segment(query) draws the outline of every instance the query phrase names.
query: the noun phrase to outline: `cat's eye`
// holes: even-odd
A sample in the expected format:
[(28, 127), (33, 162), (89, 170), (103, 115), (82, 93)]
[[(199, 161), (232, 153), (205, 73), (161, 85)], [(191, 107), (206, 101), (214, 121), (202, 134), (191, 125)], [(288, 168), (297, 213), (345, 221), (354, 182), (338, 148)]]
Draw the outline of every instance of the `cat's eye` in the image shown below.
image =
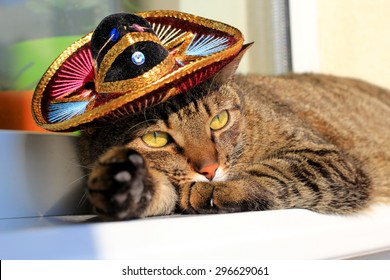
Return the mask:
[(229, 119), (229, 115), (227, 111), (225, 110), (218, 114), (211, 120), (210, 124), (210, 128), (213, 130), (218, 130), (223, 128), (227, 124)]
[(155, 132), (150, 132), (142, 136), (142, 139), (144, 143), (150, 147), (157, 148), (163, 147), (167, 145), (169, 141), (169, 136), (168, 134), (164, 132), (154, 131)]

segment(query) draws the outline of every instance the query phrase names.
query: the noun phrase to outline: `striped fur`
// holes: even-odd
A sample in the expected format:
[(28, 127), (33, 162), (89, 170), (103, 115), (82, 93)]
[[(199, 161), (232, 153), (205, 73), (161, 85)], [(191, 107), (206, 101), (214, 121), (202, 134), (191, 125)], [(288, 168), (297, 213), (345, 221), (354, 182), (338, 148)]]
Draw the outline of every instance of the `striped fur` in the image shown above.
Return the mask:
[[(291, 75), (280, 77), (264, 77), (254, 76), (236, 77), (235, 81), (221, 85), (212, 81), (206, 82), (187, 93), (109, 126), (83, 133), (80, 144), (83, 164), (93, 166), (89, 182), (90, 200), (98, 209), (102, 217), (118, 219), (168, 214), (174, 211), (189, 213), (215, 213), (292, 208), (304, 208), (323, 213), (349, 214), (364, 209), (373, 202), (390, 202), (390, 93), (383, 89), (357, 80), (321, 75)], [(133, 182), (119, 185), (113, 179), (118, 171), (115, 164), (125, 164), (128, 152), (141, 155), (145, 161), (140, 194), (135, 200), (143, 202), (135, 203), (131, 193)], [(170, 134), (171, 143), (162, 148), (150, 148), (143, 143), (140, 137), (149, 131), (164, 131)], [(228, 110), (230, 118), (228, 124), (221, 130), (211, 131), (208, 125), (213, 117), (224, 110)], [(216, 161), (219, 166), (211, 182), (197, 171), (196, 166)], [(135, 168), (123, 165), (120, 170)], [(121, 199), (115, 197), (118, 193), (122, 194)]]

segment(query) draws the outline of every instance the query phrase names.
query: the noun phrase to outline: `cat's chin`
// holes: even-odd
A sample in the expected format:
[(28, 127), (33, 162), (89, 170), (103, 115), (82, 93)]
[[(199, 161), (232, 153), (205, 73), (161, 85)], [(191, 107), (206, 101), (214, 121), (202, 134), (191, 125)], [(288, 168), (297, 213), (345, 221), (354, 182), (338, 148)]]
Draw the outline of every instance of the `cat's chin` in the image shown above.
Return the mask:
[[(222, 182), (227, 180), (227, 173), (228, 172), (224, 171), (220, 166), (216, 171), (214, 178), (211, 181), (212, 182)], [(200, 174), (193, 175), (192, 182), (210, 182), (210, 180), (208, 179), (204, 176)]]

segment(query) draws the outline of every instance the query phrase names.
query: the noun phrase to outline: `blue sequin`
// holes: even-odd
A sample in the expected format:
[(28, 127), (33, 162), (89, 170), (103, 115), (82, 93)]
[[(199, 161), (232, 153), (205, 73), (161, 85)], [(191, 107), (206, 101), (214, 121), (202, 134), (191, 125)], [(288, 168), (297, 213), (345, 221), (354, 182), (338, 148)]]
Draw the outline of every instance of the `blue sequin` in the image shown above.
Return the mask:
[(115, 28), (113, 28), (110, 32), (109, 37), (110, 35), (111, 40), (115, 42), (116, 41), (118, 40), (119, 36), (119, 31)]
[(145, 61), (145, 57), (143, 53), (139, 51), (135, 51), (137, 52), (134, 52), (131, 58), (133, 63), (136, 65), (140, 65), (144, 64)]

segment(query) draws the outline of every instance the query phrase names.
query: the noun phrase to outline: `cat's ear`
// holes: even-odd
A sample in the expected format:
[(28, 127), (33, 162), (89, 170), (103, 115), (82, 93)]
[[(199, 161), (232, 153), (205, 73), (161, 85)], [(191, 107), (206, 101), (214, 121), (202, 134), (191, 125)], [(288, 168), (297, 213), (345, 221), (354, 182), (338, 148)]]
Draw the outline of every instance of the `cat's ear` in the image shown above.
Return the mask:
[(214, 76), (213, 81), (214, 82), (221, 84), (228, 82), (229, 80), (233, 79), (235, 73), (243, 56), (246, 52), (253, 44), (253, 42), (244, 45), (236, 57), (230, 62), (225, 66)]

